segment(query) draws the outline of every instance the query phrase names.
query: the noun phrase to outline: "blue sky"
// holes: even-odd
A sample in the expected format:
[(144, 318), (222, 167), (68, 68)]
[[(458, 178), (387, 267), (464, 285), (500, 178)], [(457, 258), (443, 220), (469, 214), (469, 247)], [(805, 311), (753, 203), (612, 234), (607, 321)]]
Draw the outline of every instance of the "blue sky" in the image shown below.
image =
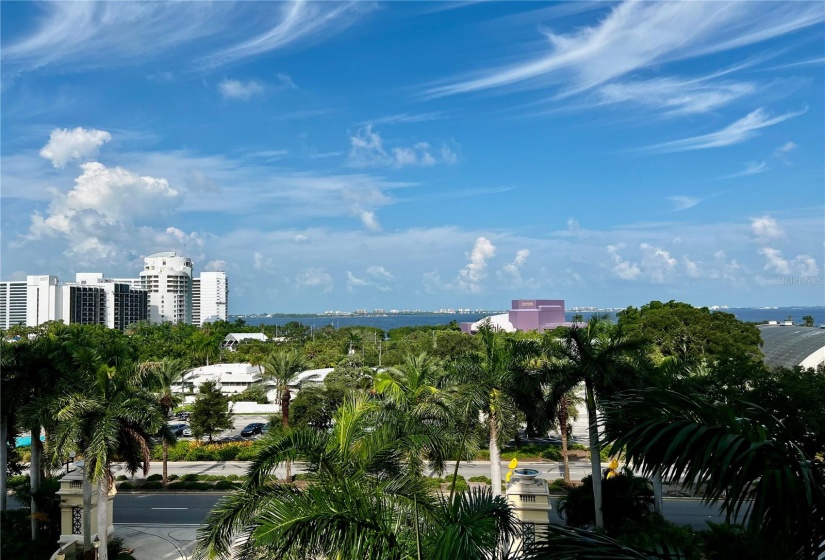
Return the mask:
[(497, 3), (493, 2), (320, 2), (42, 3), (2, 2), (2, 278), (49, 273), (71, 281), (75, 272), (101, 271), (112, 277), (137, 276), (144, 255), (173, 249), (194, 258), (198, 270), (226, 270), (230, 278), (230, 313), (369, 309), (504, 308), (512, 298), (564, 298), (569, 306), (625, 306), (672, 298), (703, 306), (822, 305), (825, 258), (825, 6), (820, 2)]

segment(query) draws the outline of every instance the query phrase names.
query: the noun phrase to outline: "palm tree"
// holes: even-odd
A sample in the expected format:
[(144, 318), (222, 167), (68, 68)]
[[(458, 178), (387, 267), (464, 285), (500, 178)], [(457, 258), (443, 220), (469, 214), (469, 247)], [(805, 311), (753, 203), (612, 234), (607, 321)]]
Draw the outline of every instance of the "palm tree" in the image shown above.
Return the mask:
[(700, 491), (706, 503), (721, 502), (721, 507), (729, 522), (743, 514), (746, 527), (767, 537), (769, 541), (783, 545), (787, 558), (819, 558), (825, 553), (825, 465), (807, 454), (797, 440), (800, 434), (792, 433), (779, 421), (765, 410), (746, 402), (727, 404), (690, 397), (662, 387), (622, 393), (617, 399), (606, 403), (606, 439), (613, 442), (613, 449), (624, 447), (627, 458), (648, 474), (661, 470), (666, 478), (677, 480)]
[(480, 328), (477, 335), (481, 338), (482, 354), (468, 354), (461, 357), (453, 364), (454, 377), (462, 386), (461, 391), (473, 395), (486, 419), (489, 431), (489, 443), (492, 489), (494, 495), (499, 496), (501, 492), (500, 444), (504, 435), (515, 431), (516, 404), (512, 395), (524, 389), (517, 386), (527, 383), (539, 384), (540, 380), (537, 376), (530, 377), (524, 375), (523, 363), (538, 352), (538, 347), (533, 341), (510, 338), (492, 328), (487, 324)]
[[(172, 386), (181, 380), (186, 369), (180, 360), (168, 358), (164, 358), (161, 362), (148, 362), (141, 364), (140, 369), (146, 372), (148, 386), (156, 395), (163, 419), (168, 419), (171, 411), (182, 402), (182, 397), (172, 391)], [(168, 430), (168, 425), (165, 421), (159, 433), (162, 443), (162, 484), (166, 485), (168, 481), (168, 450), (170, 441), (175, 442), (175, 436)]]
[[(437, 558), (489, 558), (514, 531), (515, 521), (505, 500), (485, 492), (461, 494), (449, 499), (434, 497), (421, 477), (409, 472), (404, 465), (405, 457), (419, 449), (422, 439), (433, 438), (432, 434), (409, 423), (388, 421), (385, 406), (363, 394), (349, 399), (339, 410), (331, 433), (302, 429), (285, 432), (268, 441), (249, 470), (249, 480), (240, 491), (221, 501), (198, 532), (198, 557), (225, 558), (233, 549), (243, 554), (256, 549), (267, 551), (267, 557), (310, 557), (368, 559)], [(312, 480), (306, 489), (272, 482), (270, 474), (280, 463), (304, 456), (311, 464)]]
[(564, 329), (558, 338), (545, 339), (545, 352), (554, 359), (549, 362), (548, 368), (553, 378), (556, 393), (560, 398), (581, 383), (585, 384), (585, 401), (588, 414), (590, 451), (596, 526), (600, 528), (604, 527), (602, 507), (600, 448), (597, 409), (598, 399), (614, 394), (622, 389), (638, 385), (641, 381), (636, 361), (644, 344), (619, 336), (605, 317), (596, 314), (582, 327), (575, 325)]
[[(110, 465), (113, 460), (125, 461), (127, 471), (134, 474), (141, 466), (144, 474), (148, 473), (150, 456), (149, 435), (158, 432), (165, 421), (153, 396), (140, 386), (140, 377), (126, 360), (110, 358), (104, 361), (101, 353), (91, 346), (84, 346), (74, 351), (73, 358), (86, 385), (82, 391), (77, 391), (58, 400), (57, 411), (58, 426), (53, 453), (57, 456), (63, 456), (71, 449), (79, 449), (84, 458), (84, 471), (88, 481), (97, 486), (97, 519), (98, 533), (103, 532), (103, 541), (106, 541), (107, 515), (107, 501), (112, 483)], [(102, 546), (99, 551), (99, 560), (108, 560), (106, 547)], [(118, 366), (109, 365), (118, 361)]]
[(401, 409), (418, 416), (444, 415), (448, 410), (441, 389), (437, 386), (444, 373), (442, 366), (439, 360), (424, 353), (406, 355), (401, 365), (388, 368), (377, 373), (374, 379), (374, 387), (376, 394), (383, 395), (388, 402)]
[[(300, 384), (305, 381), (311, 381), (311, 378), (302, 378), (298, 375), (305, 370), (306, 364), (303, 356), (295, 350), (277, 350), (271, 354), (263, 364), (264, 371), (262, 378), (274, 381), (279, 395), (282, 418), (282, 424), (285, 429), (289, 429), (289, 410), (291, 398), (291, 388)], [(291, 462), (286, 462), (286, 479), (291, 480)]]

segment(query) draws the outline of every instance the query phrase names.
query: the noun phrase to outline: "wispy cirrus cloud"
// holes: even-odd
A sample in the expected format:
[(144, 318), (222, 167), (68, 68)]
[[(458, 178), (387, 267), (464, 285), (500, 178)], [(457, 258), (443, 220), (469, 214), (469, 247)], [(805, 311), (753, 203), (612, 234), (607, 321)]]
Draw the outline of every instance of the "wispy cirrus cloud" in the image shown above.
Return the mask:
[(362, 122), (359, 124), (362, 126), (370, 124), (374, 125), (381, 124), (399, 124), (425, 122), (443, 119), (445, 115), (439, 111), (435, 112), (415, 113), (411, 114), (406, 112), (400, 113)]
[[(62, 72), (135, 64), (204, 39), (210, 39), (208, 53), (195, 55), (196, 67), (202, 70), (216, 67), (290, 46), (324, 40), (347, 28), (373, 9), (372, 2), (309, 2), (305, 0), (277, 3), (263, 18), (254, 3), (224, 2), (148, 2), (51, 2), (41, 4), (42, 16), (33, 32), (4, 42), (2, 53), (4, 68), (18, 73), (49, 67), (58, 68)], [(169, 61), (178, 67), (183, 59), (189, 63), (194, 59), (182, 50), (183, 55)]]
[(567, 95), (592, 89), (632, 73), (668, 62), (693, 58), (757, 43), (825, 21), (825, 10), (820, 3), (785, 3), (777, 4), (730, 2), (647, 2), (625, 1), (613, 8), (611, 12), (597, 24), (566, 34), (543, 30), (549, 46), (523, 56), (527, 59), (510, 65), (486, 69), (426, 88), (422, 94), (429, 98), (503, 88), (535, 89), (564, 84), (563, 94)]
[(674, 196), (667, 197), (667, 200), (671, 202), (673, 205), (672, 211), (674, 212), (686, 210), (691, 208), (699, 204), (703, 200), (699, 198), (678, 195)]
[(427, 142), (418, 142), (410, 146), (401, 146), (390, 148), (384, 147), (384, 141), (380, 133), (372, 128), (372, 124), (368, 124), (357, 130), (350, 138), (349, 164), (354, 167), (394, 167), (398, 168), (411, 166), (430, 167), (439, 164), (455, 164), (458, 157), (454, 150), (445, 143), (440, 150), (436, 150)]
[(744, 117), (715, 132), (649, 146), (646, 150), (656, 153), (665, 153), (706, 149), (729, 146), (741, 143), (753, 137), (758, 134), (758, 130), (778, 124), (806, 113), (807, 109), (801, 111), (786, 113), (772, 118), (763, 107), (753, 111)]
[(750, 176), (760, 174), (768, 171), (769, 168), (766, 161), (752, 161), (746, 163), (744, 169), (738, 172), (720, 177), (720, 179), (729, 179)]
[(346, 2), (342, 3), (310, 2), (306, 0), (297, 0), (278, 4), (280, 17), (273, 27), (251, 38), (244, 40), (201, 59), (201, 65), (205, 67), (215, 67), (285, 47), (295, 43), (323, 39), (342, 31), (357, 21), (363, 14), (372, 10), (372, 2)]

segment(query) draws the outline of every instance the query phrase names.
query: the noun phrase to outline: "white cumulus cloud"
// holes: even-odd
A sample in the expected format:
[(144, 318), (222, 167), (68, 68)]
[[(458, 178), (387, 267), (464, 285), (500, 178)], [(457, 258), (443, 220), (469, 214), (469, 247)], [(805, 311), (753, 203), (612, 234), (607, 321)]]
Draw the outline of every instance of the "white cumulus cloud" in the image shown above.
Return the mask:
[(83, 255), (91, 260), (110, 257), (142, 243), (172, 243), (176, 246), (187, 243), (198, 243), (197, 237), (192, 239), (176, 228), (169, 227), (162, 230), (152, 229), (151, 224), (161, 217), (169, 215), (180, 203), (180, 194), (164, 179), (137, 175), (120, 167), (108, 168), (101, 163), (94, 162), (81, 165), (83, 173), (75, 179), (75, 185), (66, 195), (53, 189), (52, 200), (45, 214), (34, 212), (28, 235), (24, 239), (28, 241), (50, 238), (61, 238), (68, 241), (67, 253)]
[(760, 217), (752, 218), (751, 223), (751, 231), (755, 239), (761, 242), (765, 242), (784, 237), (785, 233), (783, 229), (775, 219), (768, 215)]
[(251, 80), (247, 82), (231, 79), (224, 79), (218, 86), (219, 91), (225, 99), (233, 99), (248, 100), (253, 96), (263, 94), (264, 90), (260, 84)]
[(66, 129), (55, 129), (51, 132), (49, 141), (40, 151), (41, 157), (50, 160), (55, 168), (62, 168), (70, 161), (88, 158), (96, 154), (100, 146), (111, 140), (111, 133), (95, 129), (87, 129), (78, 127), (72, 130)]
[(634, 280), (641, 274), (641, 270), (637, 264), (629, 261), (622, 258), (618, 251), (625, 246), (621, 243), (617, 245), (608, 245), (607, 250), (613, 260), (613, 265), (611, 269), (614, 274), (620, 278), (626, 280)]
[(311, 267), (296, 275), (296, 279), (295, 279), (297, 287), (316, 287), (321, 288), (324, 293), (330, 293), (334, 288), (334, 282), (332, 276), (322, 268), (316, 267)]
[(643, 242), (640, 246), (642, 253), (641, 265), (646, 277), (655, 283), (664, 283), (670, 278), (678, 263), (677, 259), (673, 258), (667, 250), (644, 243)]
[(387, 149), (384, 145), (384, 141), (379, 132), (374, 130), (371, 123), (358, 129), (350, 138), (349, 164), (356, 167), (405, 167), (409, 166), (430, 167), (440, 163), (453, 164), (457, 162), (457, 154), (445, 144), (437, 153), (428, 142), (419, 142), (411, 146), (403, 146)]
[(496, 248), (490, 240), (485, 237), (478, 237), (469, 256), (469, 262), (464, 268), (460, 270), (455, 282), (456, 286), (460, 289), (469, 291), (471, 293), (479, 293), (482, 289), (481, 282), (487, 277), (487, 260), (495, 256)]
[(522, 283), (521, 269), (531, 253), (528, 249), (519, 249), (513, 261), (503, 266), (500, 272), (499, 277), (503, 279), (508, 279), (517, 284)]

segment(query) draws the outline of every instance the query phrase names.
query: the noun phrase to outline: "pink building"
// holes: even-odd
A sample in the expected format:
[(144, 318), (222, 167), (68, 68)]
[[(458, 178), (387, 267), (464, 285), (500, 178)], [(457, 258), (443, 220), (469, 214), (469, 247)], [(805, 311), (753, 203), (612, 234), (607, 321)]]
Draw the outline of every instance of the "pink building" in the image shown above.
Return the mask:
[(475, 333), (486, 320), (495, 329), (507, 332), (524, 331), (536, 331), (541, 332), (561, 326), (568, 326), (572, 324), (565, 321), (565, 309), (563, 300), (547, 300), (521, 299), (512, 301), (511, 310), (507, 313), (488, 317), (474, 323), (461, 323), (461, 331), (467, 333)]

